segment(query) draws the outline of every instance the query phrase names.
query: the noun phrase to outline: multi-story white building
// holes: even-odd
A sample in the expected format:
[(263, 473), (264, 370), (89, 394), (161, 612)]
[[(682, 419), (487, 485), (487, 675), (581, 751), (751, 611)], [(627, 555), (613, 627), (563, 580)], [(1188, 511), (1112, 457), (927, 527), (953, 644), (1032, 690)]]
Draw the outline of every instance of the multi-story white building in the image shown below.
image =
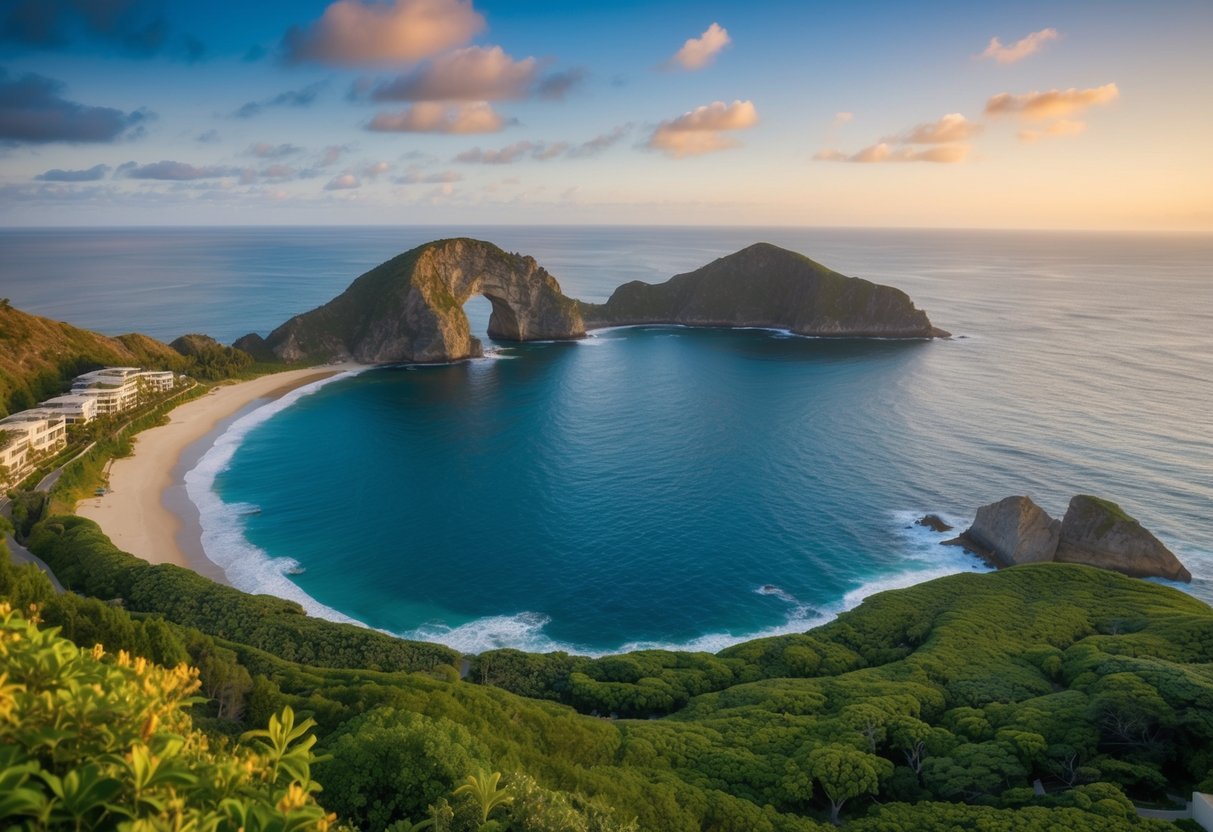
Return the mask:
[(66, 421), (62, 413), (50, 410), (33, 409), (16, 413), (0, 420), (0, 463), (7, 471), (7, 484), (15, 483), (30, 470), (36, 460), (54, 453), (66, 446)]
[(37, 408), (43, 410), (52, 410), (63, 413), (67, 424), (86, 423), (97, 417), (98, 407), (97, 397), (75, 394), (69, 394), (49, 399), (41, 403)]
[(176, 379), (175, 374), (171, 371), (166, 371), (144, 370), (139, 373), (138, 377), (148, 390), (155, 392), (166, 392), (175, 386)]
[(108, 367), (78, 376), (73, 383), (71, 394), (96, 399), (96, 415), (107, 415), (121, 412), (136, 406), (141, 393), (165, 392), (175, 386), (175, 375), (170, 371), (156, 371), (130, 367)]
[(7, 485), (17, 481), (27, 468), (29, 446), (24, 431), (10, 430), (0, 428), (0, 484)]

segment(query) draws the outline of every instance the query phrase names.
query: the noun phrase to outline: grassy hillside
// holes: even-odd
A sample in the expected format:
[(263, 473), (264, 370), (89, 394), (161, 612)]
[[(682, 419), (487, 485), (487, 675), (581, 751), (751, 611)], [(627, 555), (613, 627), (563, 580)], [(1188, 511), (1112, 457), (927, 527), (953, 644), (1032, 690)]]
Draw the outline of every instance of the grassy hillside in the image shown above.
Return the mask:
[[(34, 533), (30, 544), (77, 593), (122, 601), (123, 607), (74, 595), (53, 596), (20, 570), (0, 569), (0, 595), (20, 604), (42, 599), (47, 619), (78, 643), (122, 641), (159, 658), (186, 655), (202, 669), (208, 726), (226, 732), (261, 723), (286, 706), (318, 720), (319, 749), (334, 756), (316, 769), (325, 807), (364, 829), (377, 831), (400, 819), (419, 820), (472, 769), (504, 770), (519, 789), (557, 789), (568, 806), (609, 819), (550, 828), (607, 829), (634, 819), (645, 830), (822, 830), (833, 814), (857, 830), (916, 829), (1117, 830), (1174, 828), (1137, 818), (1129, 799), (1153, 801), (1213, 782), (1213, 608), (1169, 588), (1078, 565), (1040, 564), (988, 574), (962, 574), (879, 595), (808, 634), (753, 641), (713, 655), (655, 651), (596, 659), (499, 651), (479, 656), (467, 681), (436, 653), (417, 663), (388, 660), (399, 641), (310, 619), (285, 603), (221, 588), (183, 570), (148, 565), (116, 550), (90, 522), (77, 518), (49, 518)], [(1050, 793), (1037, 798), (1030, 784), (1039, 777)], [(549, 828), (518, 823), (501, 829)]]
[(61, 393), (76, 375), (107, 365), (134, 366), (183, 372), (187, 365), (186, 359), (171, 347), (148, 337), (137, 334), (109, 337), (60, 322), (22, 312), (14, 308), (5, 300), (0, 300), (0, 416), (31, 407), (38, 402)]

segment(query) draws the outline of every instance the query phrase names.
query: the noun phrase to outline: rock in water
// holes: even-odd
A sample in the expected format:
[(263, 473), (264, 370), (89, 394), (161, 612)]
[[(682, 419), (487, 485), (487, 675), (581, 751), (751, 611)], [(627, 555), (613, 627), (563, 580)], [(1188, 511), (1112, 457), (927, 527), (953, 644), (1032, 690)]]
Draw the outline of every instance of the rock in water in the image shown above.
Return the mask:
[(1081, 563), (1117, 571), (1135, 577), (1161, 577), (1176, 581), (1191, 582), (1191, 574), (1168, 548), (1113, 502), (1088, 495), (1079, 495), (1072, 498), (1061, 525), (1061, 535), (1055, 559), (1060, 562)]
[(933, 327), (925, 312), (916, 308), (910, 298), (899, 289), (840, 274), (802, 255), (767, 243), (758, 243), (713, 262), (693, 272), (678, 275), (663, 283), (654, 285), (636, 281), (619, 286), (605, 304), (580, 304), (582, 315), (589, 327), (666, 323), (695, 326), (760, 327), (787, 329), (801, 335), (846, 337), (923, 338), (946, 337), (950, 334)]
[(1027, 496), (1013, 496), (979, 508), (972, 526), (958, 538), (947, 542), (963, 545), (993, 561), (993, 565), (1000, 567), (1053, 560), (1060, 539), (1061, 523), (1051, 517)]
[(940, 533), (951, 531), (953, 527), (936, 514), (928, 514), (914, 522), (918, 525), (923, 526), (928, 528), (935, 532)]
[[(265, 338), (265, 345), (284, 362), (350, 360), (368, 363), (444, 362), (483, 355), (480, 341), (471, 335), (463, 304), (476, 293), (486, 296), (493, 305), (487, 333), (494, 338), (519, 341), (577, 339), (585, 336), (585, 328), (576, 301), (563, 295), (556, 280), (532, 258), (506, 252), (491, 243), (463, 238), (434, 241), (408, 251), (360, 276), (341, 295), (319, 308), (291, 319)], [(248, 346), (260, 346), (247, 339)]]

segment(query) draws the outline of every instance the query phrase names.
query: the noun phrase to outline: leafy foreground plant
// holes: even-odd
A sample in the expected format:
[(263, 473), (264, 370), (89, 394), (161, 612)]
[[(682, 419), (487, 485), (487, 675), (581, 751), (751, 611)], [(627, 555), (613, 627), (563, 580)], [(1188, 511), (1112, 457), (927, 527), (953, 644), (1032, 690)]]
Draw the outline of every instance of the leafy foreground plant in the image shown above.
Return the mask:
[(185, 708), (199, 700), (197, 672), (183, 664), (169, 670), (123, 652), (108, 658), (100, 646), (84, 651), (58, 635), (57, 628), (44, 628), (0, 603), (0, 816), (8, 828), (122, 829), (137, 832), (164, 830), (298, 832), (327, 829), (333, 819), (313, 798), (320, 787), (311, 778), (311, 719), (297, 725), (290, 707), (271, 719), (267, 730), (246, 733), (247, 746), (212, 748), (209, 738), (195, 729)]

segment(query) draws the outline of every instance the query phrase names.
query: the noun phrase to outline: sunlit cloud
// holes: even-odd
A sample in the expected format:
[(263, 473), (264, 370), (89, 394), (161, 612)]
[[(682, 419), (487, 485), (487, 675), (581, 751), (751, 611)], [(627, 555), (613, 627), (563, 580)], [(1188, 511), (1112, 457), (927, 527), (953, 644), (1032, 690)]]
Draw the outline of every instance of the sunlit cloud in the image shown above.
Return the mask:
[(65, 85), (60, 81), (32, 73), (11, 77), (5, 69), (0, 68), (0, 144), (37, 144), (57, 142), (74, 143), (107, 143), (138, 136), (145, 122), (154, 116), (142, 110), (127, 113), (116, 109), (82, 104), (63, 98)]
[(270, 109), (281, 108), (301, 108), (311, 106), (316, 100), (328, 81), (319, 81), (297, 90), (290, 90), (256, 101), (250, 101), (245, 103), (232, 114), (233, 117), (243, 119), (252, 118)]
[(411, 170), (398, 177), (395, 177), (392, 181), (398, 184), (446, 184), (462, 181), (463, 175), (455, 171), (445, 171), (427, 174), (417, 170)]
[(669, 61), (667, 66), (693, 71), (705, 68), (711, 64), (719, 52), (732, 42), (726, 29), (713, 22), (700, 37), (688, 39)]
[(468, 134), (498, 132), (506, 126), (506, 121), (485, 102), (452, 105), (440, 102), (418, 102), (408, 109), (398, 113), (378, 113), (368, 125), (366, 129), (377, 132), (411, 132), (457, 134)]
[(892, 137), (885, 138), (884, 142), (900, 144), (933, 144), (950, 143), (967, 141), (982, 131), (983, 125), (967, 120), (965, 116), (959, 113), (950, 113), (933, 122), (919, 124), (902, 134)]
[(993, 37), (979, 57), (993, 60), (1001, 64), (1009, 64), (1017, 62), (1041, 50), (1046, 43), (1056, 39), (1060, 36), (1058, 30), (1051, 28), (1047, 28), (1032, 33), (1010, 45), (1004, 45), (998, 37)]
[(339, 0), (327, 7), (320, 19), (305, 27), (292, 27), (283, 38), (284, 55), (289, 62), (311, 61), (347, 66), (393, 63), (413, 63), (466, 43), (484, 28), (485, 21), (468, 0), (393, 0), (389, 2), (363, 2), (359, 0)]
[(533, 56), (516, 62), (500, 46), (486, 47), (473, 46), (441, 55), (419, 70), (374, 87), (370, 97), (376, 101), (485, 101), (519, 99), (526, 97), (538, 71), (538, 63)]
[(163, 160), (159, 162), (142, 165), (132, 162), (125, 163), (117, 168), (115, 175), (132, 179), (174, 181), (190, 181), (237, 176), (241, 175), (243, 170), (235, 167), (214, 165), (199, 166), (177, 161)]
[(391, 171), (394, 165), (386, 161), (380, 160), (364, 166), (361, 172), (363, 177), (373, 180), (382, 175)]
[(1021, 130), (1018, 134), (1019, 139), (1026, 143), (1032, 143), (1045, 138), (1061, 138), (1077, 136), (1085, 132), (1087, 125), (1083, 122), (1062, 119), (1053, 123), (1043, 130)]
[(736, 100), (730, 104), (719, 101), (698, 108), (674, 119), (661, 123), (648, 140), (647, 147), (661, 151), (675, 158), (680, 158), (727, 149), (739, 146), (740, 142), (730, 136), (722, 135), (726, 131), (732, 131), (751, 128), (759, 122), (756, 109), (751, 101)]
[(1084, 89), (1071, 88), (1066, 90), (1054, 90), (1021, 94), (1003, 93), (992, 97), (986, 102), (985, 113), (991, 116), (1014, 115), (1030, 121), (1040, 121), (1058, 118), (1065, 118), (1093, 106), (1105, 105), (1114, 101), (1119, 97), (1119, 90), (1114, 82), (1099, 87)]
[(47, 182), (90, 182), (104, 179), (111, 169), (108, 165), (98, 164), (88, 169), (75, 170), (51, 169), (35, 176), (35, 180)]
[(925, 162), (949, 164), (963, 162), (971, 150), (968, 145), (946, 144), (920, 149), (912, 147), (897, 147), (885, 142), (881, 142), (849, 155), (837, 150), (823, 150), (814, 155), (815, 160), (867, 164), (893, 162)]
[(349, 173), (344, 173), (333, 178), (324, 186), (324, 190), (330, 191), (358, 189), (362, 184), (359, 178), (353, 174)]

